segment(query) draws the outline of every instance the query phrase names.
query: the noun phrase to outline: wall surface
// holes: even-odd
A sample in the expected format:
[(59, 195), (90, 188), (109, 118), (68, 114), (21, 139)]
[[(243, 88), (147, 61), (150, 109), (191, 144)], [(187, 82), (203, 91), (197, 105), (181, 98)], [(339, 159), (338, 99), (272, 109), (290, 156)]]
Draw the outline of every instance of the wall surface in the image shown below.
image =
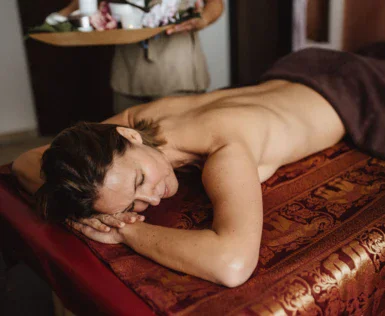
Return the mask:
[(371, 43), (385, 41), (385, 1), (381, 0), (359, 1), (345, 0), (345, 6), (344, 11), (345, 17), (343, 23), (343, 50), (354, 51)]
[[(293, 0), (293, 26), (292, 30), (293, 46), (294, 51), (308, 47), (319, 47), (329, 49), (334, 49), (341, 50), (343, 47), (343, 29), (345, 9), (345, 2), (348, 0), (330, 0), (328, 7), (328, 12), (326, 18), (328, 18), (328, 28), (327, 41), (315, 41), (309, 38), (307, 38), (306, 33), (308, 25), (308, 19), (314, 18), (315, 12), (311, 12), (310, 16), (307, 16), (308, 12), (307, 7), (308, 3), (314, 5), (316, 3), (309, 0)], [(363, 3), (355, 1), (358, 7)], [(310, 25), (316, 21), (309, 21)], [(310, 8), (311, 11), (314, 8)]]
[(0, 50), (0, 135), (28, 130), (34, 130), (37, 126), (30, 85), (29, 80), (21, 30), (18, 18), (18, 13), (16, 1), (0, 1), (0, 38), (2, 42)]
[(200, 32), (200, 36), (205, 54), (207, 59), (209, 70), (211, 77), (211, 85), (209, 89), (210, 90), (227, 86), (230, 84), (230, 44), (229, 21), (229, 0), (224, 0), (225, 9), (221, 17), (216, 22)]

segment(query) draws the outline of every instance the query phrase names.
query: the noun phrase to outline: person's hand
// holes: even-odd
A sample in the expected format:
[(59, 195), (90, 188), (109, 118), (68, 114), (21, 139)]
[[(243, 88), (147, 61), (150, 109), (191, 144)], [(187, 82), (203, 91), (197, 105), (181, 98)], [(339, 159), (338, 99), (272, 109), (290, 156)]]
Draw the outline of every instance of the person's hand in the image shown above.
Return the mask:
[(96, 241), (107, 244), (117, 244), (123, 242), (123, 235), (119, 233), (120, 229), (114, 228), (110, 228), (108, 232), (102, 232), (93, 228), (90, 226), (75, 221), (67, 220), (67, 224), (87, 237), (95, 241)]
[(199, 18), (193, 18), (179, 24), (177, 24), (167, 30), (166, 33), (169, 35), (176, 33), (184, 32), (197, 31), (198, 31), (206, 27), (208, 24), (205, 19), (203, 17)]
[(70, 219), (66, 220), (66, 223), (75, 228), (72, 224), (73, 222), (81, 224), (92, 228), (97, 231), (104, 232), (109, 232), (113, 228), (120, 228), (124, 227), (126, 223), (131, 225), (137, 221), (144, 221), (145, 217), (134, 212), (125, 212), (123, 213), (119, 213), (112, 215), (105, 214), (101, 214), (95, 215), (90, 218), (83, 218), (74, 220)]
[(203, 13), (203, 9), (204, 5), (200, 1), (196, 1), (195, 6), (195, 12), (201, 14), (201, 18), (193, 18), (179, 24), (177, 24), (172, 27), (168, 29), (167, 28), (166, 34), (170, 35), (176, 33), (185, 32), (198, 31), (204, 28), (209, 24), (207, 20), (204, 18)]

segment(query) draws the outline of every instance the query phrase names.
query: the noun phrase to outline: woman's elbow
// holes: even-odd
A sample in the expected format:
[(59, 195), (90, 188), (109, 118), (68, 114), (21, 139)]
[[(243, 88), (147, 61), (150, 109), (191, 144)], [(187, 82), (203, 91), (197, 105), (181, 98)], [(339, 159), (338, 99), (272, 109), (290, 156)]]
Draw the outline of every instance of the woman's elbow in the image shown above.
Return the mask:
[(232, 288), (237, 287), (245, 283), (249, 278), (251, 274), (251, 273), (248, 275), (241, 273), (242, 274), (239, 273), (229, 272), (227, 276), (222, 277), (222, 278), (219, 283), (227, 287)]
[(233, 259), (220, 268), (218, 272), (217, 278), (220, 284), (231, 288), (239, 286), (246, 282), (250, 277), (254, 270), (257, 264), (258, 258), (254, 258), (252, 259), (243, 257), (239, 257)]

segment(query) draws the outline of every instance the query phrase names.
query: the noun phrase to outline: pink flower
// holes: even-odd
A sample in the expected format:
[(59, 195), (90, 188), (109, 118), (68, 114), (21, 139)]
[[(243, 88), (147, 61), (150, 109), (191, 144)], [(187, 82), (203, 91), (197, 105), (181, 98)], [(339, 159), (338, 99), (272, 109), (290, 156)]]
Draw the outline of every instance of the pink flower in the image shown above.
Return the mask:
[(107, 2), (103, 1), (100, 4), (99, 9), (97, 12), (90, 17), (90, 22), (93, 27), (97, 30), (99, 31), (115, 29), (117, 28), (117, 22), (111, 15), (109, 7)]
[(150, 12), (145, 14), (142, 21), (142, 24), (147, 27), (155, 27), (175, 22), (175, 18), (174, 18), (178, 11), (179, 1), (181, 0), (163, 0), (161, 4), (157, 4), (152, 7)]
[(107, 14), (111, 14), (111, 13), (108, 3), (106, 1), (102, 1), (99, 6), (99, 10), (103, 15)]

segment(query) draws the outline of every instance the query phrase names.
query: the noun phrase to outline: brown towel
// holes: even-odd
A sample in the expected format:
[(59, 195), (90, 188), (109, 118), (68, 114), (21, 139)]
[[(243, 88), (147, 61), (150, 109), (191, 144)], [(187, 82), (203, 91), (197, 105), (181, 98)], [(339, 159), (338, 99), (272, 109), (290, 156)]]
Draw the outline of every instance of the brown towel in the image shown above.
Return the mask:
[(299, 51), (286, 56), (274, 64), (272, 68), (262, 75), (261, 81), (276, 79), (282, 79), (300, 83), (308, 86), (319, 93), (330, 102), (339, 115), (345, 126), (348, 135), (352, 141), (358, 148), (375, 156), (385, 158), (385, 60), (381, 60), (385, 55), (385, 45), (377, 44), (362, 50), (358, 53), (345, 52), (316, 48), (310, 48)]

